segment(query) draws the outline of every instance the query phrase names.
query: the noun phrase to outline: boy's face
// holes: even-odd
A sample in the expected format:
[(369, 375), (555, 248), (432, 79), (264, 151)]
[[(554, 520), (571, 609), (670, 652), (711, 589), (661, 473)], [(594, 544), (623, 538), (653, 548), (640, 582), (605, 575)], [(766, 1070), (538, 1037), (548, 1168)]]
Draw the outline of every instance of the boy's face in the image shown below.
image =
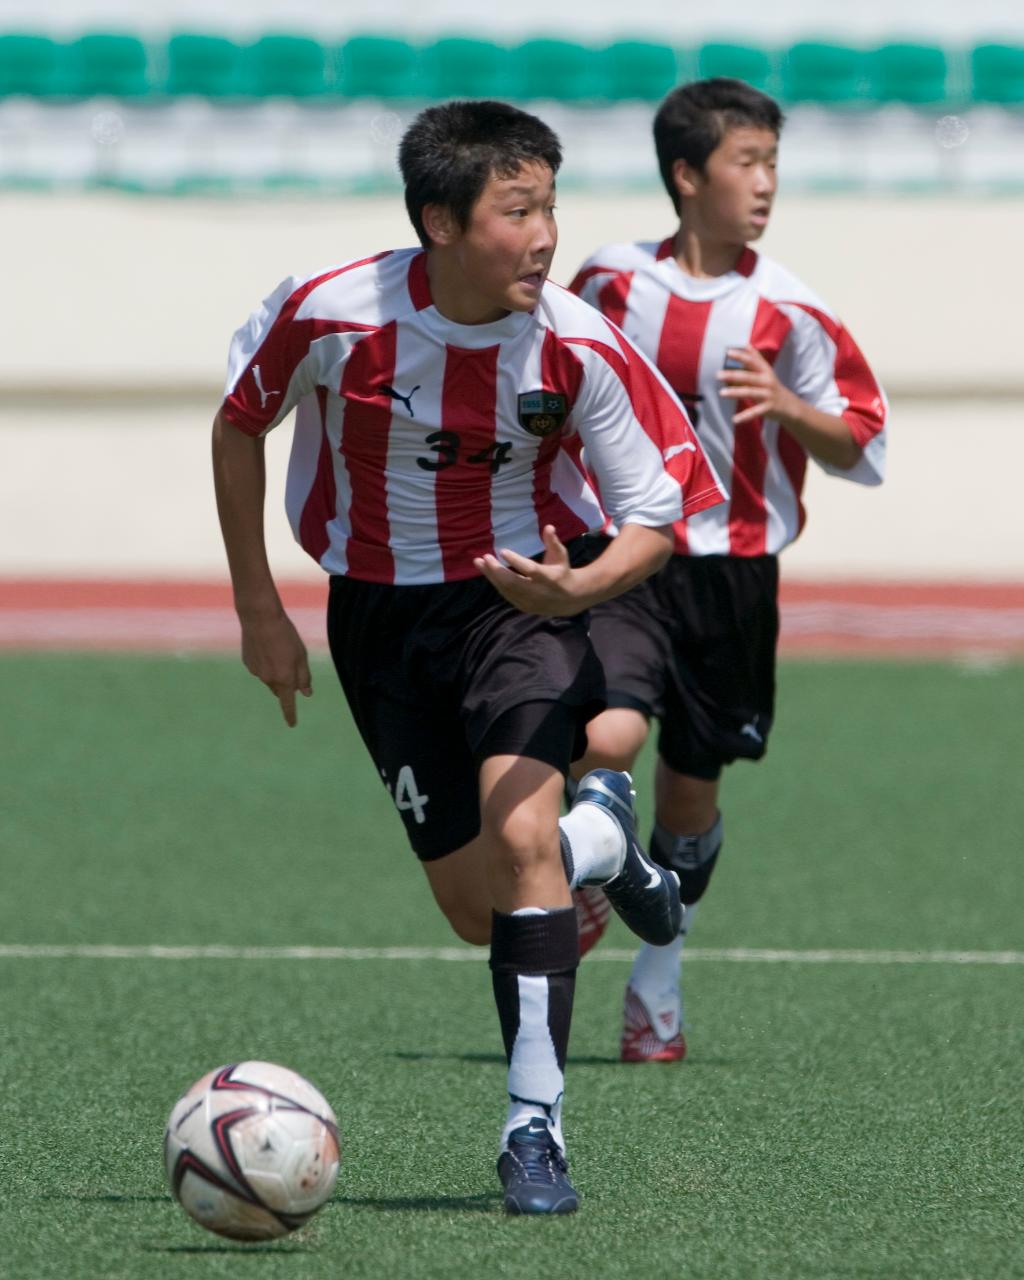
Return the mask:
[(441, 226), (427, 227), (441, 255), (433, 254), (448, 289), (457, 293), (457, 314), (452, 314), (452, 303), (444, 308), (451, 318), (467, 323), (488, 323), (511, 311), (532, 311), (538, 304), (558, 240), (554, 212), (554, 174), (544, 163), (532, 162), (522, 165), (513, 177), (491, 177), (473, 206), (467, 227), (461, 228), (441, 210)]
[(741, 126), (730, 129), (709, 157), (702, 173), (684, 165), (676, 171), (680, 192), (684, 199), (684, 218), (694, 223), (694, 229), (718, 240), (733, 243), (746, 243), (759, 238), (766, 228), (777, 187), (777, 166), (778, 137), (772, 130), (763, 127)]

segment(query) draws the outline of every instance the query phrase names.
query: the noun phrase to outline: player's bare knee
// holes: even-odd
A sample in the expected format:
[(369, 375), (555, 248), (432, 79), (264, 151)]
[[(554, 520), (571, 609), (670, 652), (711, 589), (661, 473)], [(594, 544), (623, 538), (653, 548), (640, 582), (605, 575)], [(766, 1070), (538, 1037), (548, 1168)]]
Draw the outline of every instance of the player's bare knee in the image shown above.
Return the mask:
[(648, 722), (640, 712), (625, 708), (614, 708), (602, 713), (587, 725), (587, 749), (584, 761), (585, 771), (594, 768), (608, 768), (620, 771), (627, 771), (631, 769), (640, 750), (645, 743), (648, 731)]
[(520, 806), (513, 811), (485, 821), (484, 829), (488, 839), (491, 856), (512, 879), (522, 879), (547, 862), (560, 863), (561, 857), (556, 833), (545, 815), (526, 806)]

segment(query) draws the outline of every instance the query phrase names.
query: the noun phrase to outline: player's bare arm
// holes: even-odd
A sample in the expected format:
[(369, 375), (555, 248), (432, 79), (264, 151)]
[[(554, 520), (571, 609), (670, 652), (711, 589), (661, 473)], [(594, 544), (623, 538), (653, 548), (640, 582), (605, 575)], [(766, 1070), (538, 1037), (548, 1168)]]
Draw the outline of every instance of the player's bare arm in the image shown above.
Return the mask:
[(234, 428), (219, 412), (213, 425), (213, 466), (218, 513), (232, 580), (235, 606), (242, 629), (242, 659), (247, 669), (268, 687), (278, 700), (287, 725), (296, 725), (296, 691), (311, 697), (312, 689), (306, 649), (281, 602), (266, 556), (263, 517), (265, 486), (264, 441)]
[(853, 467), (862, 453), (847, 423), (841, 417), (825, 413), (802, 399), (780, 381), (771, 365), (756, 348), (748, 345), (727, 350), (728, 358), (744, 367), (722, 369), (717, 376), (723, 385), (720, 391), (722, 397), (745, 402), (732, 420), (736, 426), (764, 417), (780, 422), (815, 458), (844, 470)]
[(661, 567), (670, 557), (673, 546), (672, 526), (650, 527), (627, 523), (604, 553), (594, 563), (578, 568), (571, 567), (567, 550), (559, 539), (553, 526), (547, 525), (543, 531), (545, 551), (542, 561), (538, 562), (509, 550), (502, 550), (499, 557), (489, 554), (477, 559), (474, 564), (505, 598), (522, 611), (547, 616), (572, 616), (633, 587)]

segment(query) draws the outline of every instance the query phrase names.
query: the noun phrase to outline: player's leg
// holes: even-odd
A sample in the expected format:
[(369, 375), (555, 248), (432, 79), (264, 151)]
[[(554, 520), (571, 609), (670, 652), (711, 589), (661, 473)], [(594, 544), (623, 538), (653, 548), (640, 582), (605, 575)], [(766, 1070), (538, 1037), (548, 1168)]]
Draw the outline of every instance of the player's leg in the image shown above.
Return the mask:
[[(630, 926), (642, 936), (668, 933), (673, 926), (660, 920), (660, 914), (673, 914), (675, 891), (671, 886), (651, 892), (652, 873), (656, 870), (639, 849), (633, 832), (632, 791), (627, 777), (612, 769), (592, 769), (581, 795), (558, 825), (561, 860), (559, 878), (570, 885), (579, 914), (578, 899), (589, 890), (605, 905), (598, 932), (602, 932), (611, 906), (602, 887), (611, 882), (610, 891)], [(502, 815), (493, 828), (487, 824), (479, 837), (455, 851), (425, 858), (423, 865), (436, 901), (461, 939), (479, 945), (489, 941), (491, 905), (500, 906), (499, 895), (487, 870), (493, 848), (523, 849), (525, 858), (536, 835), (529, 826), (533, 820), (525, 811)], [(631, 879), (642, 881), (642, 889), (630, 891), (625, 866), (627, 858), (637, 873)], [(536, 715), (543, 704), (529, 704), (518, 710), (520, 715)], [(516, 890), (531, 882), (522, 870), (517, 870)]]
[(607, 709), (588, 722), (585, 756), (573, 763), (571, 776), (577, 780), (594, 768), (609, 768), (629, 772), (646, 741), (651, 720), (661, 713), (667, 672), (671, 657), (670, 639), (662, 609), (656, 580), (648, 580), (618, 597), (595, 606), (589, 612), (590, 638), (605, 675)]
[[(582, 714), (556, 702), (533, 702), (506, 709), (486, 728), (476, 721), (481, 832), (480, 841), (491, 908), (491, 955), (492, 986), (508, 1065), (508, 1107), (500, 1141), (498, 1169), (508, 1212), (534, 1214), (567, 1213), (578, 1208), (578, 1198), (568, 1176), (561, 1117), (565, 1067), (578, 962), (578, 935), (559, 836), (558, 821), (564, 777), (582, 727)], [(544, 649), (544, 640), (535, 636), (533, 643)]]
[[(586, 708), (533, 701), (509, 708), (487, 727), (478, 743), (481, 831), (492, 904), (491, 961), (494, 993), (509, 1065), (508, 1084), (509, 1104), (498, 1165), (508, 1211), (522, 1213), (560, 1213), (574, 1210), (578, 1200), (568, 1178), (561, 1118), (565, 1065), (578, 960), (578, 930), (568, 888), (584, 874), (609, 884), (609, 891), (642, 917), (647, 928), (658, 904), (641, 899), (643, 894), (654, 896), (649, 881), (660, 883), (666, 912), (679, 905), (675, 877), (657, 880), (655, 865), (643, 860), (648, 873), (637, 887), (629, 874), (638, 856), (615, 788), (623, 775), (608, 771), (607, 796), (586, 779), (577, 805), (560, 827), (558, 818), (563, 784), (571, 759), (582, 747)], [(536, 636), (532, 642), (543, 652), (546, 643)], [(671, 935), (672, 921), (663, 930)]]
[[(585, 775), (578, 784), (570, 812), (560, 823), (563, 856), (572, 889), (599, 886), (618, 915), (641, 940), (659, 946), (671, 940), (682, 926), (682, 911), (675, 872), (652, 861), (639, 843), (636, 830), (635, 793), (629, 773), (597, 767)], [(609, 829), (607, 819), (611, 818), (615, 826)]]
[(501, 1143), (504, 1148), (511, 1132), (535, 1118), (547, 1121), (561, 1147), (560, 1111), (578, 948), (570, 897), (559, 847), (557, 824), (563, 778), (557, 769), (542, 761), (503, 755), (483, 760), (480, 771), (481, 810), (492, 911), (491, 963), (496, 999), (509, 1065), (510, 1107)]
[(560, 769), (545, 760), (508, 754), (495, 754), (481, 761), (479, 773), (480, 802), (482, 825), (481, 836), (486, 855), (487, 877), (492, 907), (499, 913), (511, 913), (530, 906), (559, 911), (570, 908), (569, 889), (559, 841), (558, 823), (563, 779)]
[[(577, 729), (577, 713), (554, 704), (554, 746), (537, 745), (545, 738), (543, 709), (535, 704), (499, 716), (479, 749), (483, 760), (467, 745), (459, 715), (443, 716), (441, 707), (432, 708), (429, 737), (411, 712), (376, 698), (371, 709), (361, 708), (362, 728), (441, 909), (460, 937), (478, 944), (490, 942), (494, 994), (509, 1062), (509, 1115), (502, 1135), (500, 1165), (509, 1211), (524, 1213), (564, 1213), (576, 1209), (579, 1200), (568, 1178), (561, 1127), (561, 1101), (578, 951), (578, 938), (557, 826), (563, 782)], [(490, 753), (487, 741), (503, 746), (518, 738), (539, 752), (565, 758), (561, 768), (545, 760)]]
[(424, 868), (435, 898), (459, 939), (483, 946), (490, 941), (491, 905), (480, 825), (476, 759), (467, 742), (460, 714), (460, 694), (446, 671), (430, 664), (440, 649), (433, 617), (439, 598), (447, 607), (448, 625), (457, 625), (460, 609), (473, 617), (478, 610), (473, 592), (413, 587), (397, 588), (334, 576), (328, 605), (328, 636), (332, 657), (354, 721), (403, 825), (408, 842)]
[(707, 890), (723, 845), (723, 821), (719, 806), (721, 769), (709, 764), (705, 777), (674, 770), (663, 758), (659, 757), (655, 775), (655, 825), (651, 838), (657, 849), (657, 861), (675, 870), (680, 882), (680, 895), (685, 908), (684, 926), (677, 943), (680, 951), (689, 937), (696, 919), (697, 906)]
[[(649, 720), (643, 713), (631, 707), (611, 706), (587, 725), (588, 745), (585, 757), (573, 765), (573, 774), (566, 780), (565, 795), (569, 805), (574, 800), (579, 779), (592, 769), (601, 767), (631, 773), (634, 762), (647, 737)], [(598, 943), (605, 932), (611, 915), (611, 905), (600, 886), (583, 884), (573, 890), (573, 898), (580, 938), (581, 959)]]
[[(563, 779), (602, 694), (603, 680), (582, 619), (546, 620), (514, 612), (484, 581), (434, 589), (392, 588), (333, 578), (327, 624), (332, 657), (356, 723), (440, 903), (460, 933), (478, 942), (490, 935), (495, 992), (510, 1059), (511, 1094), (522, 1087), (543, 1110), (505, 1140), (501, 1166), (509, 1208), (521, 1212), (567, 1212), (578, 1202), (566, 1175), (558, 1111), (578, 944), (557, 825)], [(545, 701), (522, 712), (510, 700), (524, 687), (524, 673)], [(490, 915), (489, 927), (481, 922), (484, 900)], [(447, 862), (449, 875), (430, 866)]]
[(722, 850), (723, 828), (719, 797), (721, 768), (739, 758), (758, 759), (764, 754), (774, 712), (774, 678), (777, 631), (777, 563), (775, 558), (675, 557), (663, 588), (672, 595), (679, 626), (665, 712), (661, 722), (655, 788), (656, 812), (650, 843), (651, 857), (678, 874), (686, 916), (682, 934), (667, 947), (643, 947), (636, 959), (626, 991), (621, 1054), (625, 1061), (677, 1061), (686, 1055), (679, 963), (696, 918), (697, 907), (707, 890)]
[(655, 782), (655, 821), (650, 844), (651, 856), (663, 866), (671, 867), (680, 879), (680, 896), (685, 907), (684, 924), (678, 936), (670, 943), (659, 947), (643, 945), (635, 958), (625, 996), (621, 1055), (623, 1062), (678, 1061), (685, 1057), (686, 1049), (680, 967), (684, 947), (696, 918), (697, 905), (706, 891), (722, 845), (722, 822), (718, 807), (719, 777), (695, 777), (675, 770), (659, 757)]
[(464, 738), (460, 718), (437, 699), (424, 710), (392, 698), (390, 690), (378, 686), (371, 697), (368, 682), (366, 695), (350, 696), (350, 707), (378, 772), (405, 829), (405, 837), (423, 867), (436, 903), (461, 941), (484, 946), (490, 941), (491, 893), (485, 856), (486, 842), (481, 834), (476, 761)]
[(584, 758), (574, 763), (572, 770), (573, 777), (576, 781), (595, 767), (630, 772), (648, 736), (649, 720), (645, 713), (631, 706), (611, 706), (588, 723), (587, 730), (587, 749)]
[(694, 776), (674, 770), (659, 756), (655, 772), (655, 802), (657, 822), (669, 831), (688, 834), (703, 832), (713, 824), (718, 816), (718, 799), (720, 787), (720, 774), (716, 772), (713, 776)]
[[(668, 641), (652, 584), (645, 584), (590, 611), (590, 636), (606, 675), (608, 708), (587, 725), (587, 749), (582, 759), (573, 763), (572, 776), (566, 783), (566, 797), (572, 803), (579, 779), (594, 769), (603, 768), (630, 773), (648, 736), (650, 719), (659, 712), (669, 654)], [(581, 958), (595, 946), (605, 932), (612, 907), (601, 888), (583, 883), (573, 893), (579, 930)]]
[(585, 619), (547, 619), (515, 611), (490, 590), (491, 604), (482, 599), (461, 651), (459, 704), (466, 740), (476, 763), (480, 851), (489, 897), (492, 987), (508, 1061), (508, 1111), (502, 1133), (498, 1168), (509, 1213), (551, 1214), (575, 1211), (579, 1200), (568, 1178), (561, 1118), (565, 1065), (578, 960), (578, 935), (558, 829), (563, 782), (573, 758), (582, 752), (586, 722), (602, 707), (603, 675), (589, 642)]
[(480, 836), (447, 855), (421, 862), (434, 898), (459, 940), (482, 947), (490, 943), (492, 907), (484, 840)]

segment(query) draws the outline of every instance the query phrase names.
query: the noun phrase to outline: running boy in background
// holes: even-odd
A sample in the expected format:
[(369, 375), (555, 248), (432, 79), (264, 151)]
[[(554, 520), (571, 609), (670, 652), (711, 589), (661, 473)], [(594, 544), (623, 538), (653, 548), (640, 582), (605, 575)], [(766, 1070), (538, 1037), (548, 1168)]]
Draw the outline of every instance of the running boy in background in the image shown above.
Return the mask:
[[(762, 758), (773, 720), (778, 619), (778, 554), (800, 534), (806, 518), (800, 496), (809, 457), (830, 474), (871, 486), (883, 480), (886, 400), (861, 352), (835, 315), (792, 273), (749, 247), (767, 227), (777, 186), (776, 162), (783, 115), (775, 101), (741, 81), (719, 78), (683, 85), (666, 96), (654, 119), (654, 138), (661, 176), (679, 219), (676, 231), (664, 241), (608, 245), (585, 262), (571, 287), (619, 326), (653, 360), (688, 410), (700, 441), (729, 495), (728, 502), (676, 523), (674, 556), (658, 576), (592, 612), (590, 633), (606, 670), (609, 708), (589, 726), (585, 767), (631, 768), (654, 718), (659, 724), (651, 857), (678, 874), (686, 913), (683, 931), (671, 944), (641, 948), (626, 987), (621, 1057), (629, 1062), (682, 1060), (686, 1051), (679, 977), (683, 944), (723, 846), (719, 791), (722, 768), (736, 760)], [(598, 939), (608, 916), (598, 890), (582, 889), (576, 893), (584, 952)]]
[[(673, 522), (722, 499), (679, 403), (645, 359), (600, 315), (569, 292), (544, 285), (555, 248), (554, 183), (561, 157), (557, 138), (541, 121), (504, 103), (455, 101), (419, 114), (399, 147), (408, 213), (423, 247), (383, 253), (280, 285), (233, 338), (225, 400), (214, 424), (214, 471), (246, 667), (276, 694), (287, 724), (295, 724), (296, 693), (312, 693), (305, 647), (284, 611), (268, 565), (263, 534), (263, 436), (297, 407), (286, 502), (296, 538), (331, 576), (327, 623), (332, 657), (358, 729), (394, 802), (437, 901), (460, 938), (490, 947), (493, 990), (508, 1060), (508, 1104), (498, 1168), (510, 1213), (565, 1213), (578, 1207), (564, 1157), (560, 1109), (579, 945), (571, 888), (598, 882), (628, 926), (647, 941), (668, 943), (682, 925), (676, 876), (651, 864), (636, 840), (629, 775), (599, 768), (582, 780), (573, 811), (558, 824), (564, 778), (584, 745), (586, 721), (603, 706), (603, 674), (588, 640), (586, 609), (640, 582), (671, 555)], [(597, 496), (562, 444), (573, 435), (581, 441), (621, 535), (597, 563), (572, 567), (572, 542), (604, 522)]]

